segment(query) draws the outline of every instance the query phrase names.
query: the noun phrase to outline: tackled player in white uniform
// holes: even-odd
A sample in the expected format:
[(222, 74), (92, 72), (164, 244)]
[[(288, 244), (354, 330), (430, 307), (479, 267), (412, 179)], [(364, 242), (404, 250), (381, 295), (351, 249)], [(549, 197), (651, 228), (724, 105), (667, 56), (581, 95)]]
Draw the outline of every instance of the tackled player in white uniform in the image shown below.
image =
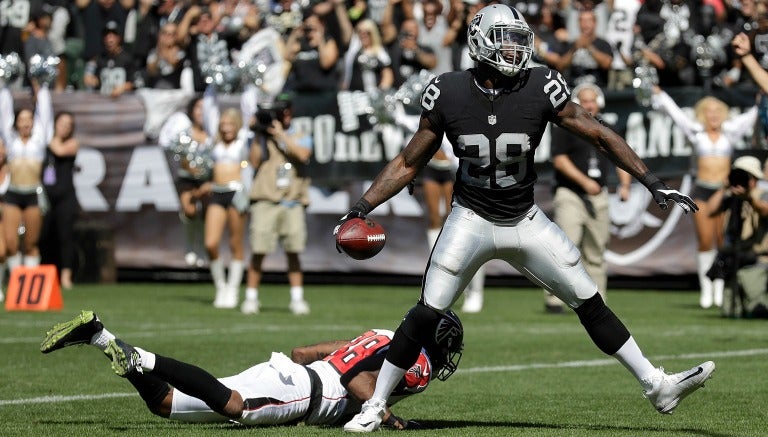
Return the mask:
[[(95, 346), (111, 360), (113, 370), (131, 383), (138, 392), (151, 412), (162, 417), (185, 422), (205, 423), (230, 421), (246, 425), (286, 425), (302, 423), (309, 425), (334, 425), (358, 412), (373, 391), (373, 382), (394, 334), (389, 330), (371, 329), (350, 341), (342, 340), (295, 348), (290, 357), (274, 351), (269, 361), (258, 364), (236, 375), (218, 379), (199, 367), (132, 346), (115, 337), (92, 311), (83, 311), (72, 320), (57, 324), (48, 331), (40, 347), (42, 353), (48, 353), (69, 346), (87, 344)], [(445, 380), (457, 369), (463, 345), (463, 326), (454, 312), (447, 312), (441, 321), (442, 334), (439, 340), (422, 349), (392, 394), (390, 405), (408, 396), (423, 392), (434, 378)], [(415, 428), (419, 423), (398, 418), (387, 407), (384, 419), (386, 425), (394, 429)]]

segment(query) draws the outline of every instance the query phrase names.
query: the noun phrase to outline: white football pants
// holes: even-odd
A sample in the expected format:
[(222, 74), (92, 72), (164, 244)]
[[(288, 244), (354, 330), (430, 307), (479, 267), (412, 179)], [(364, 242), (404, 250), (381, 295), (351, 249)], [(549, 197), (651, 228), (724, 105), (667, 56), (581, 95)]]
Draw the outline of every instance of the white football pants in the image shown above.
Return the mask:
[(504, 260), (535, 284), (552, 293), (571, 308), (577, 308), (584, 301), (597, 293), (597, 286), (587, 273), (580, 259), (579, 251), (560, 228), (555, 224), (535, 205), (529, 211), (512, 222), (503, 225), (495, 224), (486, 220), (467, 208), (454, 204), (437, 241), (429, 262), (422, 293), (426, 305), (441, 311), (448, 309), (457, 299), (481, 265), (492, 259)]

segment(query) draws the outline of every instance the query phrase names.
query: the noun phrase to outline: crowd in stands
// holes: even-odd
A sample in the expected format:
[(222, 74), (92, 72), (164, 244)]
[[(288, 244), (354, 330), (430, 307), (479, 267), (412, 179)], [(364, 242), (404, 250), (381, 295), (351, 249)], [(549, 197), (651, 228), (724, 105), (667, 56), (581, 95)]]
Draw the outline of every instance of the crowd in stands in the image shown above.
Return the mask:
[[(53, 91), (90, 89), (114, 96), (140, 88), (203, 90), (212, 69), (230, 65), (284, 62), (282, 89), (303, 92), (331, 92), (345, 89), (372, 91), (400, 86), (413, 71), (424, 68), (435, 74), (472, 66), (466, 48), (467, 29), (475, 12), (496, 0), (0, 0), (0, 54), (17, 53), (27, 64), (33, 55), (60, 57), (59, 72)], [(768, 67), (768, 10), (762, 0), (522, 0), (517, 2), (506, 1), (523, 13), (536, 35), (534, 61), (561, 70), (571, 86), (590, 81), (610, 91), (630, 86), (636, 65), (655, 66), (661, 86), (733, 87), (752, 80), (729, 45), (734, 35), (745, 31), (752, 39), (753, 52), (763, 67)], [(33, 86), (28, 77), (20, 86)]]

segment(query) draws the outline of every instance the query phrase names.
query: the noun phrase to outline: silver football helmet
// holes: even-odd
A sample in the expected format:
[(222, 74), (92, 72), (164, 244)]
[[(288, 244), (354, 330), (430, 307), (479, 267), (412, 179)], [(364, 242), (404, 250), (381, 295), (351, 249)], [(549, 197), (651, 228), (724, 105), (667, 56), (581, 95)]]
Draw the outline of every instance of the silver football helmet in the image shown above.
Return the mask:
[(511, 77), (516, 75), (526, 67), (533, 54), (534, 40), (534, 35), (523, 16), (517, 9), (501, 4), (494, 4), (481, 9), (474, 17), (468, 27), (468, 44), (470, 56), (473, 60), (491, 65), (503, 74)]

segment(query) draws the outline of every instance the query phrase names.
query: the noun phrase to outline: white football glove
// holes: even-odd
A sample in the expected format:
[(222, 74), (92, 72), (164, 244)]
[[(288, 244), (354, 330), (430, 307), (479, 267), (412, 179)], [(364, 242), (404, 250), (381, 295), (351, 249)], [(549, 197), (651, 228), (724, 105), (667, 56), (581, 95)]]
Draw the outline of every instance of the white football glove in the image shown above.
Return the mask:
[(665, 210), (669, 207), (667, 202), (671, 200), (680, 206), (686, 214), (690, 212), (694, 212), (698, 211), (698, 207), (692, 199), (688, 196), (668, 187), (665, 183), (658, 179), (648, 185), (646, 185), (653, 197), (654, 201), (658, 204), (661, 209)]

